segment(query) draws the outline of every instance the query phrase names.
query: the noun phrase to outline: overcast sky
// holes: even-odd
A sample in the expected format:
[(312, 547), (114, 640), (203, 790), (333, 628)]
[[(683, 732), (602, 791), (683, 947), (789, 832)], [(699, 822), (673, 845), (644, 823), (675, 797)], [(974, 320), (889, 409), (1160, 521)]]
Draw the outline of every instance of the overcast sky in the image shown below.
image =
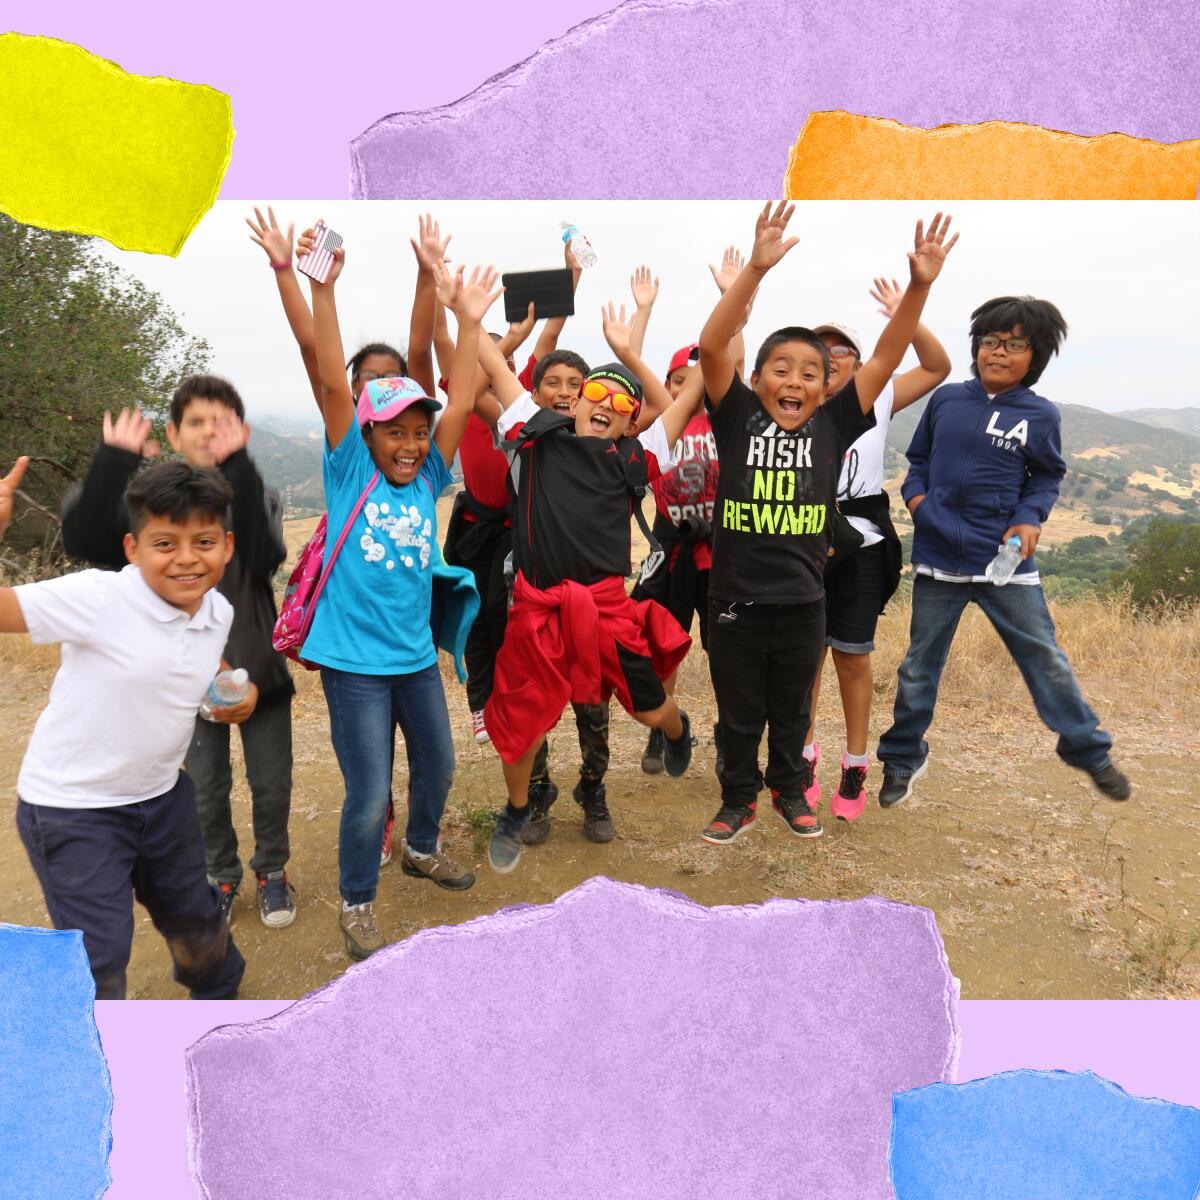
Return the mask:
[[(923, 318), (952, 355), (954, 379), (969, 374), (969, 313), (983, 301), (1004, 294), (1031, 294), (1057, 303), (1071, 327), (1063, 352), (1046, 370), (1037, 390), (1057, 402), (1109, 410), (1200, 405), (1200, 209), (1195, 202), (962, 202), (945, 204), (962, 236), (932, 293)], [(629, 301), (629, 277), (637, 264), (648, 263), (662, 280), (644, 356), (664, 370), (673, 350), (695, 339), (718, 294), (707, 269), (730, 243), (749, 253), (757, 209), (747, 202), (382, 202), (278, 201), (273, 204), (282, 224), (295, 219), (298, 229), (319, 216), (344, 237), (348, 263), (337, 290), (346, 353), (373, 339), (406, 347), (415, 264), (408, 237), (417, 235), (417, 214), (430, 208), (453, 238), (448, 253), (453, 262), (515, 271), (561, 266), (560, 219), (580, 225), (600, 259), (580, 283), (575, 314), (559, 343), (596, 363), (612, 357), (602, 339), (598, 311), (606, 300)], [(205, 217), (176, 259), (118, 251), (99, 243), (114, 260), (163, 295), (189, 332), (206, 338), (213, 349), (212, 370), (236, 383), (252, 416), (315, 416), (306, 378), (277, 300), (273, 274), (243, 221), (252, 205), (221, 201)], [(808, 202), (798, 206), (789, 230), (802, 240), (764, 284), (746, 335), (750, 356), (765, 335), (779, 326), (837, 321), (856, 326), (869, 348), (885, 323), (866, 289), (879, 273), (905, 282), (915, 220), (933, 216), (936, 202)], [(498, 332), (505, 328), (501, 298), (485, 324)]]

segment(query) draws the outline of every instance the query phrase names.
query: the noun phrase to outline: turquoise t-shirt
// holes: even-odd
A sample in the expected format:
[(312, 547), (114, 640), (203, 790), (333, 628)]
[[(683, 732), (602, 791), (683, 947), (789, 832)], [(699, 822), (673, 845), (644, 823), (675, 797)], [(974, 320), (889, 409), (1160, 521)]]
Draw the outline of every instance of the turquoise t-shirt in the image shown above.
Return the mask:
[[(380, 473), (345, 540), (320, 599), (301, 656), (309, 661), (353, 673), (372, 675), (409, 674), (438, 662), (430, 626), (433, 565), (438, 559), (436, 499), (452, 480), (437, 447), (433, 443), (413, 483), (394, 487)], [(324, 447), (323, 478), (328, 516), (327, 554), (331, 552), (351, 512), (376, 469), (359, 427), (353, 424), (336, 448)]]

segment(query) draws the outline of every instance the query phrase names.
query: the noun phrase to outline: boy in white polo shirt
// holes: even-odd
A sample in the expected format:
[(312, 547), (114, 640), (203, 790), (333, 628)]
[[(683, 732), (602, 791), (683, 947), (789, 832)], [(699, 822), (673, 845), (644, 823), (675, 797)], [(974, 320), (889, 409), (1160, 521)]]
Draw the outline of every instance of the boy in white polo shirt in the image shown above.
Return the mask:
[[(216, 889), (208, 883), (192, 783), (180, 770), (192, 736), (196, 714), (221, 661), (234, 610), (215, 589), (232, 554), (232, 535), (223, 527), (233, 491), (217, 472), (171, 463), (152, 466), (134, 479), (126, 494), (132, 530), (124, 539), (130, 565), (118, 573), (94, 570), (0, 591), (0, 633), (28, 632), (35, 643), (62, 642), (62, 662), (28, 747), (18, 778), (18, 827), (56, 928), (81, 928), (99, 999), (124, 999), (133, 928), (131, 894), (146, 907), (172, 954), (175, 978), (197, 999), (234, 999), (246, 965), (229, 934)], [(10, 495), (0, 495), (0, 536), (7, 522)], [(258, 697), (251, 684), (250, 711)]]

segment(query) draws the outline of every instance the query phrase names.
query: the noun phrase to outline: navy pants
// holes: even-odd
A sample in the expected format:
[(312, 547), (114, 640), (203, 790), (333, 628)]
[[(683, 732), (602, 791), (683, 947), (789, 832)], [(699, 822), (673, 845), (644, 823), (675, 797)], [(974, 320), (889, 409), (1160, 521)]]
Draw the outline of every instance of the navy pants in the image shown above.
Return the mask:
[(90, 809), (67, 809), (18, 802), (17, 826), (42, 889), (55, 929), (81, 929), (99, 999), (124, 999), (133, 932), (133, 898), (145, 907), (172, 954), (175, 980), (189, 989), (192, 999), (235, 999), (246, 966), (223, 918), (217, 891), (208, 882), (193, 785), (181, 771), (173, 788), (160, 796), (132, 804)]

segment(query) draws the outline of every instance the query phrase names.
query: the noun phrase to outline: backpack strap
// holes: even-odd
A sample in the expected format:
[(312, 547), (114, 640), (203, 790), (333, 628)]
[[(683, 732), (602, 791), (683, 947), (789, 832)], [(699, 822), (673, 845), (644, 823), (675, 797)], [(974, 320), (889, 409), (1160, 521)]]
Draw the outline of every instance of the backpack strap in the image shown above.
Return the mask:
[(304, 625), (301, 631), (300, 646), (306, 636), (320, 596), (332, 570), (333, 566), (353, 524), (364, 505), (368, 495), (379, 479), (379, 472), (376, 470), (357, 501), (342, 530), (331, 552), (325, 556), (321, 574), (307, 606)]
[[(639, 569), (638, 582), (643, 583), (656, 573), (665, 560), (666, 555), (648, 523), (642, 510), (642, 503), (648, 487), (648, 473), (645, 449), (637, 438), (623, 438), (618, 443), (618, 450), (623, 460), (627, 487), (632, 498), (632, 510), (649, 547), (649, 553)], [(635, 450), (641, 452), (634, 458)]]

